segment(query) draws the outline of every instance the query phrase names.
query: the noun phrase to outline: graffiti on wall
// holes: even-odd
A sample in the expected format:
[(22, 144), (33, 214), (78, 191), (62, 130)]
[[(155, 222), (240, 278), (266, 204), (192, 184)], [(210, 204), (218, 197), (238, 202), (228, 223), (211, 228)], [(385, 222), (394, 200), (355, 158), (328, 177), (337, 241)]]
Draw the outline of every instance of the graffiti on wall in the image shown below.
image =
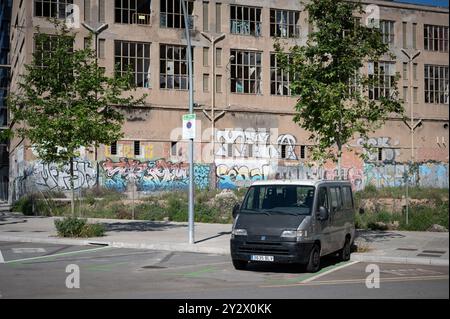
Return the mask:
[[(39, 160), (32, 164), (32, 177), (35, 181), (36, 185), (47, 190), (71, 190), (70, 181), (70, 165), (66, 164), (61, 166), (55, 163), (46, 163)], [(74, 171), (74, 188), (76, 189), (93, 187), (96, 183), (96, 171), (95, 167), (91, 162), (83, 160), (75, 160), (73, 165)]]
[[(100, 164), (103, 169), (104, 175), (103, 183), (105, 187), (123, 192), (127, 190), (130, 184), (136, 185), (137, 191), (148, 192), (178, 189), (183, 189), (188, 187), (189, 178), (189, 168), (188, 164), (182, 162), (176, 163), (162, 159), (143, 162), (139, 160), (127, 158), (120, 158), (119, 161), (114, 161), (108, 158)], [(202, 188), (208, 187), (210, 170), (209, 165), (204, 165), (200, 164), (194, 166), (194, 180), (197, 187)]]
[[(366, 140), (362, 138), (357, 139), (357, 146), (364, 147), (365, 143), (371, 148), (380, 148), (382, 153), (382, 158), (383, 162), (391, 163), (395, 162), (400, 154), (400, 150), (396, 147), (398, 147), (399, 143), (398, 141), (392, 142), (390, 137), (379, 137), (377, 138), (369, 138), (366, 143)], [(378, 150), (367, 150), (366, 153), (369, 162), (379, 161), (378, 154)]]
[[(297, 156), (295, 152), (295, 147), (297, 142), (295, 136), (288, 134), (279, 135), (274, 141), (270, 141), (272, 137), (270, 132), (263, 130), (258, 130), (249, 129), (247, 130), (221, 130), (216, 133), (216, 140), (219, 145), (216, 155), (222, 157), (230, 157), (241, 158), (246, 157), (272, 159), (283, 158), (290, 160), (296, 160)], [(285, 148), (284, 154), (282, 154), (281, 147), (283, 144)]]
[(252, 182), (259, 180), (265, 180), (269, 178), (271, 171), (271, 166), (267, 163), (261, 163), (257, 161), (243, 161), (238, 163), (234, 163), (225, 161), (221, 161), (216, 164), (217, 187), (220, 189), (234, 189), (239, 186), (248, 186)]

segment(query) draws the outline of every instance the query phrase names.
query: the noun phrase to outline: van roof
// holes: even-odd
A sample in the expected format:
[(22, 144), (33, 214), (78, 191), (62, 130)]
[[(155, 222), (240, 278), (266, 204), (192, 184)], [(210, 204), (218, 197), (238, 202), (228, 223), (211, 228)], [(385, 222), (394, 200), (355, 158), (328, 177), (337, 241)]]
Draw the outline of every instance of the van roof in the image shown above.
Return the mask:
[(327, 184), (336, 183), (349, 184), (350, 186), (350, 181), (346, 180), (311, 180), (291, 179), (287, 180), (287, 179), (282, 180), (278, 179), (276, 180), (268, 180), (256, 181), (252, 183), (252, 187), (254, 185), (264, 186), (265, 185), (299, 185), (312, 186), (316, 186), (319, 184)]

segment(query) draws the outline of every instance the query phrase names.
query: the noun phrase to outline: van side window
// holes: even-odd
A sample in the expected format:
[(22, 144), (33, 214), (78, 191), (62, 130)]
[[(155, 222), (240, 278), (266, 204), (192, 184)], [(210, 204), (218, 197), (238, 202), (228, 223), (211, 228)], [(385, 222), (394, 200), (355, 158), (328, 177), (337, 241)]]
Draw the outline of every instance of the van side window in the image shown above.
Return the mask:
[(329, 208), (328, 201), (328, 196), (326, 187), (322, 187), (319, 189), (318, 198), (318, 205), (317, 210), (322, 206), (328, 209)]
[(352, 198), (351, 189), (349, 186), (346, 186), (342, 187), (342, 194), (344, 206), (344, 208), (348, 209), (352, 209), (353, 207), (353, 203)]
[(250, 188), (250, 189), (247, 196), (246, 205), (244, 208), (245, 209), (253, 209), (253, 208), (255, 205), (255, 188)]
[(331, 204), (332, 208), (335, 208), (340, 209), (342, 205), (341, 204), (341, 199), (339, 187), (331, 187), (330, 190), (331, 200)]

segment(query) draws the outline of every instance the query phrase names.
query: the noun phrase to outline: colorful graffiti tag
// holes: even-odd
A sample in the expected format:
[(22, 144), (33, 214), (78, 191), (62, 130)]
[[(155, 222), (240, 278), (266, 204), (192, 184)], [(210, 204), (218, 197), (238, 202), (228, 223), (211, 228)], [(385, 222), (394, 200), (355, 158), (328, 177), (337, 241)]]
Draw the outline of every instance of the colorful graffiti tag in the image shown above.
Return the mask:
[[(148, 192), (179, 189), (183, 189), (188, 187), (189, 178), (189, 169), (188, 164), (182, 162), (176, 163), (162, 159), (143, 162), (135, 159), (125, 158), (121, 158), (117, 163), (110, 159), (107, 159), (100, 164), (103, 169), (104, 175), (103, 183), (105, 187), (119, 191), (126, 191), (131, 183), (136, 185), (137, 191)], [(202, 188), (208, 187), (210, 170), (209, 165), (204, 165), (200, 164), (194, 166), (194, 181), (197, 187)]]
[(269, 179), (268, 178), (270, 175), (271, 169), (268, 164), (259, 164), (261, 163), (247, 161), (241, 165), (237, 164), (225, 163), (218, 164), (216, 167), (216, 174), (218, 179), (217, 184), (218, 189), (234, 189), (240, 186), (245, 186), (249, 185), (253, 181)]

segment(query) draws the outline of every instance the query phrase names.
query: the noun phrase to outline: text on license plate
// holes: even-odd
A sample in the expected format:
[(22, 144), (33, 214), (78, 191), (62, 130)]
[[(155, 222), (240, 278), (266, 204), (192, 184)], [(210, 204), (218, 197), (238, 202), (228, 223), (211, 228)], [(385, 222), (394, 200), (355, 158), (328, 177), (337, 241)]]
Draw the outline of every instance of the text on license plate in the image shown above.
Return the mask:
[(252, 261), (266, 261), (273, 262), (274, 260), (274, 256), (257, 255), (252, 255), (251, 258)]

